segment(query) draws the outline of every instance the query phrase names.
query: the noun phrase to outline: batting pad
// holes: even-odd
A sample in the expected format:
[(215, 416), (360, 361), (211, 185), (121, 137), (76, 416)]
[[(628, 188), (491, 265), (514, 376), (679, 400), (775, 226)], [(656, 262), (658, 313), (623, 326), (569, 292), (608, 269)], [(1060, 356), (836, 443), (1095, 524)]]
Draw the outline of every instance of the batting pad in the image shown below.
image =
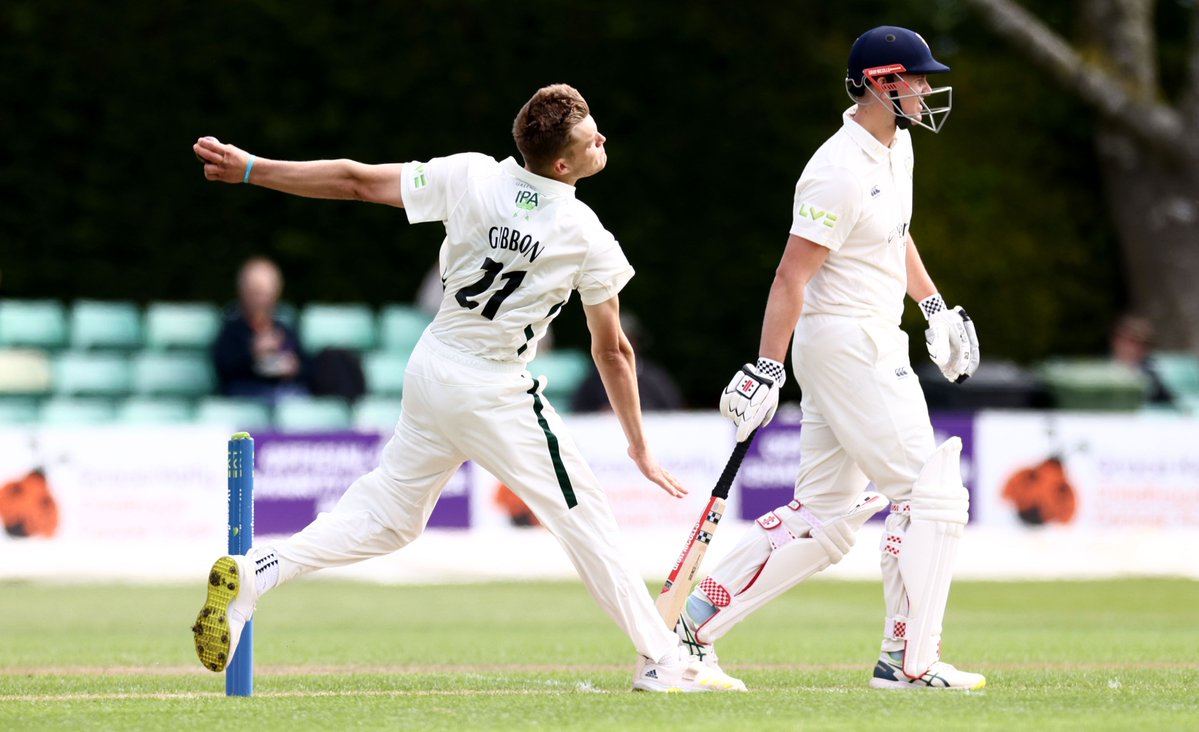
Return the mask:
[[(961, 480), (960, 467), (961, 440), (954, 436), (939, 446), (922, 469), (914, 485), (909, 510), (910, 522), (900, 538), (898, 565), (909, 605), (906, 619), (895, 618), (895, 635), (902, 623), (905, 643), (904, 673), (911, 678), (921, 677), (939, 657), (943, 618), (946, 607), (958, 545), (968, 518), (969, 495)], [(888, 521), (888, 533), (892, 533), (892, 522)]]
[[(701, 643), (711, 644), (728, 632), (731, 628), (757, 609), (805, 579), (841, 560), (854, 544), (856, 533), (870, 516), (887, 507), (889, 501), (879, 493), (867, 492), (848, 511), (825, 523), (797, 502), (770, 513), (758, 520), (758, 527), (767, 532), (771, 541), (772, 551), (755, 579), (737, 595), (722, 594), (721, 600), (727, 599), (723, 606), (717, 601), (718, 611), (696, 630), (696, 637)], [(784, 527), (785, 522), (798, 528), (798, 522), (782, 520), (778, 514), (793, 512), (811, 528), (798, 537)], [(712, 591), (700, 585), (711, 598)], [(772, 534), (786, 532), (781, 539)]]

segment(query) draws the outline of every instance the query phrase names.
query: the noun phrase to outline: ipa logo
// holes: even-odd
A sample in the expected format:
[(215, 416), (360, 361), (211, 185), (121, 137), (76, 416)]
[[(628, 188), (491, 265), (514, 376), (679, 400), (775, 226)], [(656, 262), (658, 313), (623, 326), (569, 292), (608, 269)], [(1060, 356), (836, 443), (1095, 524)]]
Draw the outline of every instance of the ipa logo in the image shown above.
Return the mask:
[(539, 203), (537, 191), (530, 191), (522, 190), (517, 192), (515, 203), (516, 207), (527, 211), (531, 211), (535, 210)]
[(513, 218), (522, 218), (527, 221), (531, 213), (534, 213), (539, 203), (539, 195), (536, 191), (530, 190), (518, 190), (515, 199), (515, 205), (518, 210), (513, 214)]

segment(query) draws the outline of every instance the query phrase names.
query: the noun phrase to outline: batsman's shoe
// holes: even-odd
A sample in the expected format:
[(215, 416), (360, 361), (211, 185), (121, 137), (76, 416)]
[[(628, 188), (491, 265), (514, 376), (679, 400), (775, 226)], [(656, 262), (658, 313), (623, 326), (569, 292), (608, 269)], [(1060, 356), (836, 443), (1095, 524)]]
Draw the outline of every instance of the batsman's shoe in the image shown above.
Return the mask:
[(252, 616), (257, 600), (257, 594), (252, 567), (245, 556), (223, 556), (215, 562), (209, 574), (206, 600), (192, 628), (196, 652), (203, 666), (211, 671), (219, 672), (224, 670), (234, 655), (243, 629)]
[(746, 686), (742, 681), (726, 674), (718, 668), (714, 669), (692, 658), (685, 648), (680, 647), (678, 658), (663, 659), (666, 663), (653, 662), (643, 656), (637, 666), (633, 687), (633, 691), (674, 692), (746, 691)]
[(709, 668), (721, 673), (724, 673), (719, 665), (718, 657), (713, 644), (705, 644), (699, 641), (696, 634), (696, 626), (685, 606), (676, 625), (676, 633), (680, 639), (680, 643), (690, 654), (693, 660), (699, 661)]
[(913, 679), (906, 676), (903, 670), (904, 651), (883, 652), (875, 668), (870, 684), (871, 688), (890, 689), (950, 689), (979, 690), (985, 687), (985, 677), (979, 674), (962, 671), (945, 662), (937, 661), (920, 677)]

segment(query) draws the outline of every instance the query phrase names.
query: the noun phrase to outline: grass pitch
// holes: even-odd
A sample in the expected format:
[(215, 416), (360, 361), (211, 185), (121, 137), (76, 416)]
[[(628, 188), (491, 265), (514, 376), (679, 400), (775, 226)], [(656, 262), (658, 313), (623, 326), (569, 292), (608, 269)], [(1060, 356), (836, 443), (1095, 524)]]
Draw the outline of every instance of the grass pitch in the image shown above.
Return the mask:
[(255, 617), (255, 697), (226, 699), (223, 675), (204, 671), (193, 656), (190, 627), (205, 595), (202, 576), (193, 587), (0, 584), (0, 730), (271, 730), (414, 729), (429, 730), (540, 729), (563, 730), (717, 729), (721, 730), (1010, 729), (1191, 729), (1199, 727), (1199, 583), (1187, 580), (1026, 583), (956, 583), (951, 594), (945, 641), (946, 661), (988, 675), (987, 689), (974, 693), (878, 691), (867, 688), (883, 622), (879, 584), (811, 580), (776, 601), (736, 629), (720, 646), (723, 665), (750, 685), (749, 694), (656, 695), (630, 693), (633, 653), (627, 641), (576, 582), (444, 586), (383, 586), (315, 580), (292, 583), (265, 597)]

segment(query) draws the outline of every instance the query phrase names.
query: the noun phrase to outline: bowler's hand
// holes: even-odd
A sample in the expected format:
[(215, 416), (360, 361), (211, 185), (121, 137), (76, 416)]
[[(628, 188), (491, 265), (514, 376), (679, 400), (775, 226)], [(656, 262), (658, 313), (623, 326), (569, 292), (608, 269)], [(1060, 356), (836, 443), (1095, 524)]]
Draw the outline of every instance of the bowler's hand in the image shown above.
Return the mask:
[(631, 445), (628, 450), (628, 455), (636, 464), (643, 475), (674, 497), (680, 498), (686, 495), (688, 491), (671, 473), (659, 465), (647, 447), (635, 449)]
[(203, 170), (207, 180), (230, 183), (242, 183), (250, 158), (249, 154), (233, 145), (222, 143), (214, 137), (206, 136), (198, 139), (193, 146), (194, 155), (204, 164)]

